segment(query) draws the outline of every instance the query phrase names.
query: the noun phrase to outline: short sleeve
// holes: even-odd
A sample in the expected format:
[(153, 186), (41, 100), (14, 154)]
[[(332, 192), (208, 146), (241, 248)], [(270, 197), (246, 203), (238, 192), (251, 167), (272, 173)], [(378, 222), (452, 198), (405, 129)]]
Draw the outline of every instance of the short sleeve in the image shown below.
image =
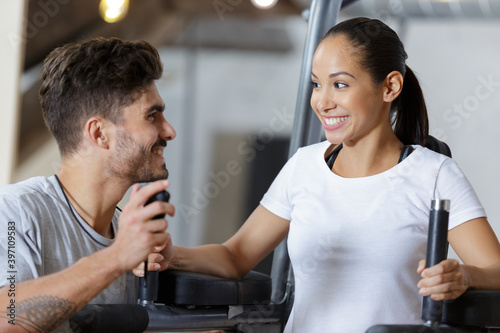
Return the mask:
[(292, 206), (290, 202), (289, 188), (298, 157), (298, 152), (292, 156), (288, 162), (284, 165), (266, 193), (260, 203), (263, 206), (274, 214), (287, 220), (291, 220), (291, 216)]
[(42, 259), (41, 248), (37, 231), (34, 219), (21, 204), (18, 198), (0, 194), (0, 288), (13, 281), (18, 282), (35, 278), (40, 276)]
[(476, 218), (482, 217), (486, 217), (486, 212), (470, 182), (454, 160), (450, 159), (446, 159), (441, 166), (436, 183), (436, 197), (442, 199), (450, 199), (450, 207), (449, 230), (463, 223)]

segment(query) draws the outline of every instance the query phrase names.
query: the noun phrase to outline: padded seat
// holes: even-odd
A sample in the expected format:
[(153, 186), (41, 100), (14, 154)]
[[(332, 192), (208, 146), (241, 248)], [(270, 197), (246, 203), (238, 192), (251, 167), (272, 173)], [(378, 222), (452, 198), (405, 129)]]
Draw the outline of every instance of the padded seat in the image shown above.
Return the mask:
[(450, 301), (444, 301), (443, 310), (442, 322), (447, 324), (461, 327), (465, 326), (472, 327), (479, 327), (500, 328), (500, 291), (486, 290), (469, 290), (460, 297)]
[(430, 135), (429, 134), (427, 141), (426, 147), (434, 151), (445, 155), (451, 158), (452, 156), (451, 150), (447, 144), (445, 142), (441, 141)]
[(241, 280), (227, 279), (204, 274), (190, 272), (165, 270), (159, 274), (159, 286), (157, 303), (162, 303), (168, 305), (202, 306), (243, 305), (263, 304), (270, 301), (271, 296), (272, 285), (270, 276), (257, 272), (252, 271)]

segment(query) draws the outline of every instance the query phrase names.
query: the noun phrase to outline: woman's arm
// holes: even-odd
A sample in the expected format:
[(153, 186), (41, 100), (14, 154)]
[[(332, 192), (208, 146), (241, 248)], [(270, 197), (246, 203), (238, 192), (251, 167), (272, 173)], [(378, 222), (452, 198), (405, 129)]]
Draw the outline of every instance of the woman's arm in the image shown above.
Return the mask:
[(417, 272), (422, 275), (422, 279), (418, 284), (421, 294), (425, 296), (431, 295), (433, 299), (440, 300), (457, 298), (470, 288), (477, 289), (500, 289), (500, 245), (496, 236), (485, 217), (471, 220), (451, 229), (448, 233), (448, 240), (453, 248), (464, 264), (460, 264), (455, 259), (448, 259), (430, 268), (424, 269), (425, 261), (421, 261)]
[(180, 247), (178, 246), (174, 247), (174, 254), (169, 264), (169, 268), (179, 270), (191, 271), (214, 275), (229, 278), (235, 278), (239, 279), (244, 276), (263, 259), (285, 238), (288, 233), (289, 227), (289, 221), (275, 215), (262, 206), (259, 205), (236, 234), (223, 244), (218, 244), (204, 245), (192, 248)]

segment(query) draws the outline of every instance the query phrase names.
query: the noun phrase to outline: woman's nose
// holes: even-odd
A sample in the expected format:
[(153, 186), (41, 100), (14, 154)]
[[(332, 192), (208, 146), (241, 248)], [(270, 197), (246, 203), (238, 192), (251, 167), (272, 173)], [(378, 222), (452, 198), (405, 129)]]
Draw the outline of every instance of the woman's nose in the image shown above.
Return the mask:
[(317, 97), (317, 103), (316, 107), (319, 112), (325, 113), (332, 109), (334, 109), (338, 106), (335, 102), (333, 94), (326, 89), (322, 90), (324, 91), (318, 92), (317, 91), (318, 96)]

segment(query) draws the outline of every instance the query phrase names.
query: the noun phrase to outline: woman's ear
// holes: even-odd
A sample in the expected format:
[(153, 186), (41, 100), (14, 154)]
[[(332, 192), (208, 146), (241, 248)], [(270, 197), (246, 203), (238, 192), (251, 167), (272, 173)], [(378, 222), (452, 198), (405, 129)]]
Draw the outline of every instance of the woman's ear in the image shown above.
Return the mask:
[(390, 103), (394, 101), (400, 94), (403, 88), (403, 83), (404, 79), (401, 73), (397, 71), (392, 71), (394, 72), (389, 73), (383, 83), (384, 87), (384, 93), (383, 97), (384, 101)]
[(92, 117), (87, 122), (85, 128), (85, 135), (86, 139), (92, 143), (92, 144), (100, 147), (106, 149), (109, 147), (108, 140), (106, 133), (105, 123), (102, 118)]

